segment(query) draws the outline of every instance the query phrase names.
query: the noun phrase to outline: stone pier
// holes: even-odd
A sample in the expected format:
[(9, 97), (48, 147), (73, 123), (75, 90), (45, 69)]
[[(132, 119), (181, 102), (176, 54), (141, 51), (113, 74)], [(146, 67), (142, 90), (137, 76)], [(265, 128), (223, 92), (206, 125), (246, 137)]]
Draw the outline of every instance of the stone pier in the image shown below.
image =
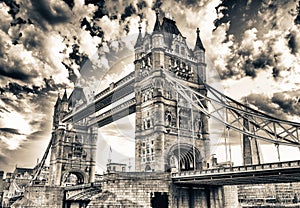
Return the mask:
[(198, 187), (181, 187), (173, 185), (172, 192), (170, 193), (171, 197), (171, 206), (168, 207), (174, 207), (178, 208), (182, 207), (193, 208), (239, 208), (238, 200), (237, 187), (235, 186), (220, 186)]

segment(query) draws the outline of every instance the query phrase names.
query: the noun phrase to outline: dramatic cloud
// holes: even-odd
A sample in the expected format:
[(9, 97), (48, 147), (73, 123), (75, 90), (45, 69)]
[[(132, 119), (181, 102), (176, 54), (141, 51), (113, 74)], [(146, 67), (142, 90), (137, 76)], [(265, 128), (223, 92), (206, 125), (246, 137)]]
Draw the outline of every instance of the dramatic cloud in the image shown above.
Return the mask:
[(295, 2), (289, 1), (272, 2), (262, 1), (227, 1), (225, 0), (215, 8), (220, 16), (215, 21), (215, 31), (222, 30), (226, 35), (221, 44), (223, 45), (225, 54), (221, 54), (225, 59), (221, 64), (219, 60), (215, 60), (215, 64), (223, 79), (232, 78), (240, 79), (245, 76), (255, 77), (259, 71), (264, 70), (272, 69), (272, 75), (276, 78), (280, 77), (288, 71), (292, 71), (297, 69), (299, 65), (297, 50), (299, 39), (296, 34), (298, 30), (294, 25), (294, 17), (291, 13), (296, 7)]
[(21, 133), (17, 130), (19, 129), (7, 128), (0, 128), (0, 132), (4, 134), (4, 135), (8, 133), (9, 134), (13, 134), (20, 135)]

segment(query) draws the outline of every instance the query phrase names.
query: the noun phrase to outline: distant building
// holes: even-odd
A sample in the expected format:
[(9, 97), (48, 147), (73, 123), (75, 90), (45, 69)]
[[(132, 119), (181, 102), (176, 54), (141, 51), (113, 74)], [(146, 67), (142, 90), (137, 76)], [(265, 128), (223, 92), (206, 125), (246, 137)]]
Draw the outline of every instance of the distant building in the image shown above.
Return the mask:
[[(24, 168), (16, 167), (14, 171), (12, 172), (6, 173), (6, 176), (4, 180), (4, 172), (0, 170), (0, 208), (10, 207), (11, 204), (20, 197), (25, 189), (25, 188), (30, 182), (33, 177), (35, 170), (34, 168)], [(43, 184), (47, 182), (49, 175), (49, 167), (45, 166), (41, 171), (37, 180), (36, 183)]]
[(31, 179), (32, 177), (33, 171), (35, 171), (31, 168), (20, 168), (16, 167), (13, 173), (13, 178), (16, 179)]
[(120, 163), (115, 163), (109, 162), (107, 165), (107, 171), (108, 173), (121, 172), (125, 172), (126, 170), (126, 166), (128, 165)]

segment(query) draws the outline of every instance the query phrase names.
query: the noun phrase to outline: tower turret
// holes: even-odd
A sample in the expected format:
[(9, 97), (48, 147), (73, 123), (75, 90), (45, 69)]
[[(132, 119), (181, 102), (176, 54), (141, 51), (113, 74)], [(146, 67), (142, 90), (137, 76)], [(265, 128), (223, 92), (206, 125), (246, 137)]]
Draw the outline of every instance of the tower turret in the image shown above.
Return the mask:
[(156, 12), (156, 20), (153, 31), (155, 33), (156, 32), (160, 32), (161, 31), (161, 27), (159, 19), (159, 13), (157, 9)]
[(65, 88), (64, 94), (61, 100), (61, 108), (62, 112), (66, 113), (68, 110), (68, 98), (67, 93)]
[(138, 28), (139, 29), (139, 33), (135, 46), (135, 48), (141, 47), (143, 43), (143, 40), (141, 30), (142, 28), (140, 24)]
[(59, 124), (64, 116), (67, 112), (68, 110), (68, 101), (67, 94), (66, 89), (62, 98), (60, 98), (60, 94), (58, 94), (58, 97), (54, 107), (53, 123), (53, 127), (54, 129), (58, 128)]
[(199, 50), (205, 52), (205, 49), (201, 40), (200, 35), (200, 30), (198, 27), (196, 31), (197, 33), (197, 37), (195, 46), (194, 51), (198, 51)]
[[(161, 68), (159, 67), (163, 66), (164, 58), (164, 54), (163, 52), (165, 44), (164, 43), (164, 36), (162, 32), (162, 28), (160, 24), (159, 17), (159, 13), (157, 9), (156, 14), (156, 20), (153, 31), (152, 36), (152, 57), (154, 65), (154, 68)], [(147, 50), (146, 54), (148, 52)]]
[(206, 82), (206, 71), (205, 54), (205, 49), (201, 40), (200, 35), (200, 31), (198, 27), (196, 31), (197, 35), (196, 42), (194, 49), (194, 56), (197, 60), (197, 68), (200, 81), (201, 82)]
[(53, 122), (53, 128), (57, 128), (59, 123), (59, 114), (61, 106), (61, 102), (60, 93), (58, 93), (58, 96), (54, 107)]

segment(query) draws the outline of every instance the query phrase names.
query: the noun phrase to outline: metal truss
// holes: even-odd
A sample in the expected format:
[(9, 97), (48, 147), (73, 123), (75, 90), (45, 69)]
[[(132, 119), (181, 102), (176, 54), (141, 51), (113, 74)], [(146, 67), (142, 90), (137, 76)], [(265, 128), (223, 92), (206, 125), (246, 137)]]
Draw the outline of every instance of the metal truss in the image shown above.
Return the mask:
[[(166, 79), (173, 88), (183, 97), (196, 108), (209, 117), (216, 120), (229, 130), (233, 130), (241, 134), (246, 135), (250, 138), (253, 138), (277, 145), (283, 145), (300, 147), (299, 134), (300, 136), (300, 123), (292, 122), (276, 118), (249, 107), (247, 104), (243, 104), (225, 95), (206, 83), (204, 83), (205, 86), (210, 95), (209, 97), (187, 86), (183, 83), (184, 81), (176, 78), (172, 75), (165, 71)], [(205, 102), (210, 103), (210, 112), (204, 105)]]

